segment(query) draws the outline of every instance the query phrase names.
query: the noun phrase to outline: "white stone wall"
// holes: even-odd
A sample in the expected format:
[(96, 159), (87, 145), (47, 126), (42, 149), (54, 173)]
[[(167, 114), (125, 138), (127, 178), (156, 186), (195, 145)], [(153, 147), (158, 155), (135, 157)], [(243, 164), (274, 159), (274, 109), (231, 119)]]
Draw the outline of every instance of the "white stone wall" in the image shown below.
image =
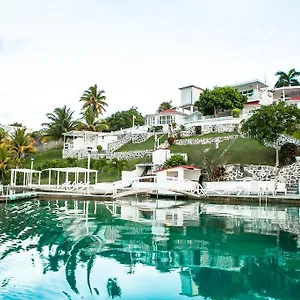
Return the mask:
[(199, 138), (183, 139), (179, 139), (174, 141), (174, 144), (179, 145), (192, 145), (209, 144), (213, 144), (220, 143), (224, 141), (231, 140), (235, 139), (239, 137), (238, 135), (233, 135), (229, 136), (220, 137), (210, 138)]
[(112, 159), (114, 158), (122, 160), (129, 160), (141, 158), (151, 157), (153, 151), (151, 150), (139, 150), (141, 151), (137, 151), (119, 152), (115, 152), (106, 154), (106, 156), (108, 159)]
[(298, 193), (298, 183), (300, 179), (300, 162), (297, 162), (291, 165), (285, 166), (279, 169), (273, 166), (263, 165), (247, 165), (243, 166), (239, 165), (226, 165), (226, 175), (218, 180), (231, 181), (241, 180), (246, 177), (252, 178), (252, 180), (266, 181), (275, 180), (278, 182), (282, 182), (286, 183), (286, 186), (289, 193)]

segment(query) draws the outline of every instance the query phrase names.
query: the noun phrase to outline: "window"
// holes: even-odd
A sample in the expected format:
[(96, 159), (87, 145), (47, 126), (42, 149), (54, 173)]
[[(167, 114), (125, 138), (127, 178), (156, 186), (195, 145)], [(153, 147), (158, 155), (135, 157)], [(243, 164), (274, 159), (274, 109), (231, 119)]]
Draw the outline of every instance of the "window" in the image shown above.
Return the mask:
[(171, 124), (175, 122), (175, 116), (171, 116), (169, 115), (167, 116), (159, 116), (158, 124), (160, 125), (167, 124)]

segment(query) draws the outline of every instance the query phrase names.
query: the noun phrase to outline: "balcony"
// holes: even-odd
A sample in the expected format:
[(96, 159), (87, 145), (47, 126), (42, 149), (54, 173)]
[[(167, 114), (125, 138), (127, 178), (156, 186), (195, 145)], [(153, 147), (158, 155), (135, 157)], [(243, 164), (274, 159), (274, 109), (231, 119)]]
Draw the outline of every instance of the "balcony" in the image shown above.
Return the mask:
[(254, 92), (251, 96), (247, 96), (248, 100), (247, 102), (249, 102), (257, 100), (262, 100), (262, 92)]

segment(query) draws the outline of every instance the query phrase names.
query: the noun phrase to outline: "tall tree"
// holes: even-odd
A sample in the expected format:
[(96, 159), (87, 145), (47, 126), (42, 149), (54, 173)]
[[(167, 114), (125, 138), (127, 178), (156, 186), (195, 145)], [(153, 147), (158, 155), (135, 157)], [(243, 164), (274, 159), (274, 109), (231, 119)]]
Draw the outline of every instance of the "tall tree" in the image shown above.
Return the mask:
[(136, 107), (133, 107), (128, 110), (124, 111), (119, 111), (111, 115), (110, 117), (106, 118), (107, 122), (108, 125), (110, 130), (115, 131), (119, 130), (122, 128), (128, 128), (133, 126), (133, 118), (134, 120), (134, 124), (137, 125), (143, 125), (144, 121), (143, 117)]
[(19, 128), (15, 130), (15, 132), (10, 136), (11, 142), (12, 150), (15, 151), (19, 159), (23, 157), (25, 153), (36, 153), (37, 150), (35, 146), (34, 140), (35, 139), (31, 138), (30, 134), (26, 132), (26, 128)]
[(300, 110), (294, 105), (289, 105), (282, 101), (278, 103), (279, 104), (274, 103), (268, 106), (263, 106), (254, 113), (248, 120), (243, 122), (241, 130), (248, 136), (257, 140), (262, 143), (272, 143), (275, 145), (276, 155), (276, 166), (279, 167), (279, 149), (278, 140), (281, 134), (285, 133), (289, 134), (293, 134), (299, 126), (300, 118)]
[(96, 85), (90, 87), (89, 89), (85, 91), (79, 101), (84, 101), (83, 108), (84, 109), (91, 107), (93, 111), (97, 118), (98, 117), (100, 113), (101, 114), (106, 111), (104, 106), (108, 106), (108, 105), (106, 101), (106, 96), (104, 95), (105, 91), (103, 90), (98, 90), (97, 84), (94, 84)]
[(195, 106), (197, 106), (200, 112), (205, 115), (214, 115), (214, 117), (217, 117), (219, 111), (232, 109), (236, 108), (241, 109), (244, 107), (244, 103), (247, 101), (247, 97), (245, 95), (241, 95), (237, 90), (229, 86), (223, 87), (216, 87), (212, 90), (207, 89), (200, 94), (199, 100), (195, 102)]
[(53, 113), (47, 113), (46, 115), (49, 120), (49, 122), (47, 123), (43, 123), (42, 126), (45, 126), (45, 136), (49, 137), (50, 139), (55, 140), (62, 139), (63, 137), (63, 133), (66, 133), (70, 131), (75, 130), (78, 125), (78, 121), (74, 119), (73, 114), (75, 113), (71, 109), (66, 107), (66, 105), (62, 106), (64, 107), (54, 109)]
[(2, 128), (0, 128), (0, 145), (3, 144), (7, 144), (8, 138), (8, 133)]
[(84, 130), (98, 132), (107, 131), (109, 128), (106, 122), (106, 120), (98, 120), (96, 117), (96, 116), (93, 111), (92, 107), (88, 107), (88, 108), (81, 112), (82, 117), (81, 121), (82, 120), (79, 124), (78, 127), (80, 130)]
[(278, 71), (274, 74), (277, 76), (279, 76), (278, 80), (275, 85), (274, 88), (277, 88), (289, 86), (299, 86), (300, 84), (300, 82), (295, 78), (298, 77), (300, 74), (300, 72), (296, 71), (293, 67), (293, 69), (290, 69), (288, 73), (286, 73), (282, 71)]
[(9, 126), (20, 127), (24, 127), (22, 123), (17, 122), (13, 122), (15, 123), (9, 124)]
[(15, 161), (10, 145), (5, 144), (1, 144), (0, 147), (0, 180), (2, 184), (4, 180), (5, 181), (10, 169), (14, 167), (15, 167)]
[(175, 108), (172, 104), (172, 100), (168, 101), (166, 101), (161, 103), (158, 108), (158, 112), (162, 112), (169, 109), (175, 109)]

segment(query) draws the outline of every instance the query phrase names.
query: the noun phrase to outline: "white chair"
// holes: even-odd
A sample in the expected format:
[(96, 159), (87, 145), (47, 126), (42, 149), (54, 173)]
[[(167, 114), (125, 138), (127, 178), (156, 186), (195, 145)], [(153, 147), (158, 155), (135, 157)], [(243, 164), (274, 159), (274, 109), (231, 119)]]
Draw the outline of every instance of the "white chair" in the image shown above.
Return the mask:
[(280, 193), (285, 193), (283, 194), (287, 195), (287, 189), (285, 183), (281, 182), (279, 182), (278, 181), (277, 186), (275, 190), (275, 194)]
[(251, 181), (250, 184), (250, 194), (254, 194), (261, 195), (261, 189), (258, 183), (259, 182)]

